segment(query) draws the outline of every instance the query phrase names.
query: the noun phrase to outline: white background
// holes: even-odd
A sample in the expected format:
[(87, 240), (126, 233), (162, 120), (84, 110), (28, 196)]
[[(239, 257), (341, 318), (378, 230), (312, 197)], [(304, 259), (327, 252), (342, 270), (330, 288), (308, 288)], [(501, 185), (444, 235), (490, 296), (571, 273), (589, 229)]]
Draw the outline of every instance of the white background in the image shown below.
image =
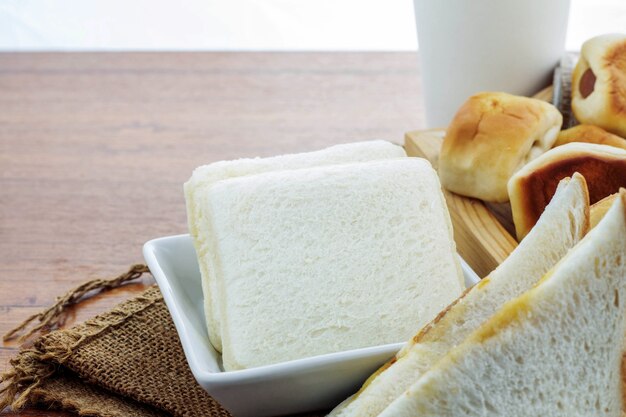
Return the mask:
[[(184, 1), (164, 0), (0, 0), (0, 51), (23, 50), (415, 50), (417, 46), (412, 0), (188, 0)], [(626, 32), (626, 0), (572, 0), (566, 49), (577, 50), (583, 41), (595, 35), (610, 32)]]

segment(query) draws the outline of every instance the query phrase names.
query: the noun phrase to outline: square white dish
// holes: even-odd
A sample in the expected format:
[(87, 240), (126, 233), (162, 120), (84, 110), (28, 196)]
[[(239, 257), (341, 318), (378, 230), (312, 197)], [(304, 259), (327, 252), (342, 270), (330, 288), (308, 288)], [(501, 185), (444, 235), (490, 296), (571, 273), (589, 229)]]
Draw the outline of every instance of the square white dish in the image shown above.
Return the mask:
[[(159, 286), (178, 332), (188, 363), (197, 382), (213, 397), (236, 417), (258, 417), (288, 415), (317, 410), (331, 408), (356, 391), (368, 376), (391, 357), (403, 346), (402, 342), (323, 355), (249, 369), (224, 372), (221, 365), (221, 356), (209, 343), (204, 314), (201, 280), (194, 247), (190, 235), (177, 235), (150, 240), (143, 247), (144, 257)], [(480, 280), (465, 262), (461, 260), (466, 285), (471, 286)]]

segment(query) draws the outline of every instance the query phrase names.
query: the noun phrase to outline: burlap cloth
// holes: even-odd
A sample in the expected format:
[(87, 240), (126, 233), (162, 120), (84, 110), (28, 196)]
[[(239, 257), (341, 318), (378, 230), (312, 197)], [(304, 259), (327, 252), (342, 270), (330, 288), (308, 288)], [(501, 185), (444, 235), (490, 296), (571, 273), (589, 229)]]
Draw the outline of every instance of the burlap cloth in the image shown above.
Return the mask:
[[(154, 285), (139, 296), (119, 304), (111, 310), (68, 329), (54, 331), (38, 338), (32, 347), (23, 349), (10, 361), (11, 367), (3, 376), (0, 394), (0, 411), (10, 405), (15, 409), (30, 406), (68, 410), (86, 416), (116, 417), (191, 416), (225, 417), (230, 415), (197, 384), (188, 366), (173, 323), (158, 288)], [(75, 297), (60, 297), (61, 302), (51, 308), (56, 318), (66, 306), (77, 301), (76, 289), (71, 292)], [(95, 287), (111, 287), (140, 276), (143, 271), (130, 278), (104, 281)], [(33, 318), (41, 320), (50, 317), (42, 313)], [(319, 412), (308, 416), (322, 416)]]

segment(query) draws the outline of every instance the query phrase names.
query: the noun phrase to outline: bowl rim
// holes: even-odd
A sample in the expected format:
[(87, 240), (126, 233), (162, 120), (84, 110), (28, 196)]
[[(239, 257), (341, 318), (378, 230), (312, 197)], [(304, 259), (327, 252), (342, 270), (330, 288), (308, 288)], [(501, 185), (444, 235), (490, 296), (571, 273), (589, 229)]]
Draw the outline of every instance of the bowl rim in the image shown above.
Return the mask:
[[(246, 369), (226, 371), (222, 369), (218, 372), (207, 369), (206, 365), (196, 354), (192, 338), (186, 329), (186, 324), (180, 310), (180, 302), (170, 282), (170, 277), (164, 272), (159, 258), (156, 253), (161, 245), (191, 238), (189, 234), (181, 234), (155, 238), (148, 241), (143, 245), (143, 254), (147, 264), (158, 285), (174, 323), (187, 360), (195, 378), (207, 383), (236, 384), (244, 380), (257, 380), (275, 376), (303, 372), (323, 366), (329, 366), (341, 363), (347, 360), (354, 360), (387, 353), (391, 356), (402, 348), (407, 342), (400, 342), (354, 349), (339, 352), (329, 353)], [(472, 281), (472, 286), (481, 280), (459, 254), (465, 281)], [(214, 350), (207, 353), (212, 356), (221, 354)]]

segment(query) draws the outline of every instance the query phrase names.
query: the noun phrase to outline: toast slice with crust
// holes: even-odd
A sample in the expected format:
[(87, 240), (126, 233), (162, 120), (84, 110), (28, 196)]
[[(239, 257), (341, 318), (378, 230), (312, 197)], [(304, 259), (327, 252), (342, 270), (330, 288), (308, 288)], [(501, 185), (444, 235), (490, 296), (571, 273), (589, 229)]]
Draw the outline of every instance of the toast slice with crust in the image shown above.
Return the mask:
[(594, 416), (619, 417), (623, 410), (621, 366), (626, 326), (626, 219), (626, 190), (622, 189), (619, 196), (599, 224), (533, 288), (507, 304), (462, 343), (451, 351), (385, 410), (379, 417), (453, 417), (540, 416), (551, 417)]

